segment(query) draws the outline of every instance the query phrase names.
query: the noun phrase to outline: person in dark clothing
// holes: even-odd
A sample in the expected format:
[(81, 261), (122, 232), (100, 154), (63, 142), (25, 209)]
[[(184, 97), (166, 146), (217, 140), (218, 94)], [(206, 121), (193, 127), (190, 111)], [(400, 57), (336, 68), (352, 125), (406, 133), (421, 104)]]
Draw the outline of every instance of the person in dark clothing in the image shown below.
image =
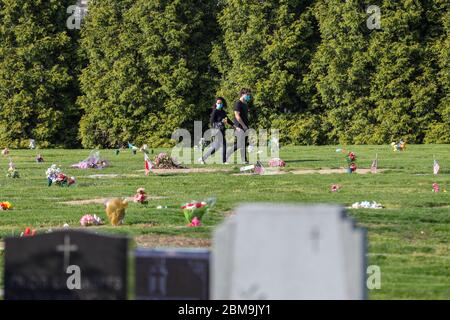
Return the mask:
[(240, 91), (240, 99), (235, 103), (234, 110), (235, 119), (234, 120), (234, 124), (236, 129), (235, 134), (237, 140), (232, 147), (228, 150), (227, 155), (227, 161), (230, 156), (239, 149), (241, 150), (241, 159), (243, 163), (248, 163), (247, 151), (248, 139), (246, 132), (249, 128), (249, 121), (248, 116), (249, 110), (248, 106), (252, 98), (251, 91), (245, 88)]
[(225, 99), (221, 97), (218, 97), (212, 111), (210, 119), (210, 123), (215, 132), (213, 142), (210, 147), (203, 156), (199, 160), (200, 163), (204, 164), (207, 158), (214, 154), (222, 147), (222, 159), (223, 163), (226, 163), (226, 153), (227, 151), (225, 135), (226, 124), (233, 126), (233, 122), (229, 119), (225, 110), (227, 105)]

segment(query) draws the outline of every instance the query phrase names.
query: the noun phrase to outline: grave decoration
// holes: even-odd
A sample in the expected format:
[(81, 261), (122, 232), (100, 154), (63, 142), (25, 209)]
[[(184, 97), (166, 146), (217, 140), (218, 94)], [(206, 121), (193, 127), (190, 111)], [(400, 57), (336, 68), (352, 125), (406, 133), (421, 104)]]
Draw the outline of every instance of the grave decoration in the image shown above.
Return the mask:
[(283, 159), (278, 158), (274, 158), (270, 160), (269, 161), (269, 167), (285, 167), (286, 165), (285, 161), (281, 160)]
[[(103, 223), (101, 219), (101, 218), (96, 215), (86, 214), (80, 220), (80, 224), (85, 227), (102, 225)], [(68, 228), (68, 225), (67, 226)]]
[(20, 236), (23, 237), (32, 237), (36, 235), (37, 235), (37, 231), (34, 229), (30, 229), (32, 228), (27, 227), (24, 232), (22, 232)]
[(52, 166), (51, 167), (47, 169), (46, 173), (49, 187), (53, 185), (54, 184), (61, 187), (69, 187), (74, 184), (76, 183), (75, 178), (73, 177), (69, 177), (63, 173), (59, 167), (58, 168), (56, 164), (52, 164)]
[(12, 179), (18, 178), (20, 177), (19, 172), (16, 168), (14, 163), (10, 159), (8, 171), (6, 176), (9, 178), (14, 178)]
[(405, 151), (406, 149), (406, 142), (402, 141), (401, 139), (399, 142), (392, 142), (391, 145), (393, 149), (393, 151), (397, 152), (398, 151)]
[(440, 191), (440, 187), (437, 183), (433, 183), (432, 185), (432, 189), (434, 193), (439, 193)]
[(128, 200), (124, 199), (115, 198), (115, 199), (108, 200), (105, 205), (105, 210), (107, 215), (110, 222), (113, 226), (117, 226), (123, 223), (127, 207), (128, 207)]
[(137, 192), (134, 196), (134, 202), (142, 204), (147, 204), (148, 202), (147, 197), (148, 197), (146, 193), (144, 188), (140, 188), (136, 190), (138, 191)]
[(155, 158), (153, 162), (155, 168), (158, 169), (179, 169), (183, 168), (178, 162), (166, 153), (159, 153)]
[(89, 157), (82, 161), (78, 163), (71, 166), (72, 168), (85, 169), (102, 169), (107, 167), (110, 165), (108, 161), (103, 159), (101, 159), (99, 151), (92, 151), (89, 156)]
[(330, 188), (331, 192), (339, 192), (342, 188), (342, 186), (338, 184), (333, 184)]
[(10, 210), (14, 207), (13, 206), (9, 201), (3, 201), (5, 202), (0, 202), (0, 210), (3, 211)]
[(355, 153), (351, 151), (347, 151), (346, 149), (337, 149), (336, 152), (345, 154), (345, 159), (347, 163), (346, 173), (354, 173), (357, 169), (357, 167), (356, 162), (357, 158)]
[(198, 202), (194, 200), (189, 203), (187, 203), (181, 207), (182, 210), (189, 227), (197, 227), (201, 225), (201, 222), (205, 214), (215, 205), (216, 199), (214, 198), (210, 198), (205, 201)]
[(381, 204), (374, 201), (373, 202), (367, 201), (363, 201), (361, 202), (357, 202), (353, 204), (352, 203), (352, 208), (355, 209), (382, 209), (383, 207)]
[(41, 154), (38, 154), (35, 159), (36, 162), (39, 163), (43, 163), (44, 161), (44, 159)]

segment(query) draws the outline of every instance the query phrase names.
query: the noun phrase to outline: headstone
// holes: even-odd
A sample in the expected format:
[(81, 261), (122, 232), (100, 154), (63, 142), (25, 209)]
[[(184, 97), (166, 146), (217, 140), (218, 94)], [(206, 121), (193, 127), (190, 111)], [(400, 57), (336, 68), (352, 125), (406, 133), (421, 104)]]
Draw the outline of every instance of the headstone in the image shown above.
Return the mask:
[(366, 246), (366, 230), (356, 227), (352, 219), (346, 216), (343, 207), (327, 205), (304, 206), (294, 205), (255, 204), (241, 206), (234, 217), (215, 230), (212, 266), (212, 298), (223, 300), (249, 300), (308, 299), (366, 299), (365, 279), (366, 262), (365, 258)]
[(80, 231), (58, 231), (33, 237), (13, 238), (6, 238), (5, 243), (5, 300), (92, 300), (97, 299), (106, 300), (127, 299), (127, 261), (128, 239), (109, 236), (98, 235), (93, 233)]
[(136, 299), (141, 300), (209, 300), (209, 275), (210, 255), (208, 250), (197, 249), (193, 250), (185, 249), (163, 250), (137, 249), (135, 254), (136, 274)]

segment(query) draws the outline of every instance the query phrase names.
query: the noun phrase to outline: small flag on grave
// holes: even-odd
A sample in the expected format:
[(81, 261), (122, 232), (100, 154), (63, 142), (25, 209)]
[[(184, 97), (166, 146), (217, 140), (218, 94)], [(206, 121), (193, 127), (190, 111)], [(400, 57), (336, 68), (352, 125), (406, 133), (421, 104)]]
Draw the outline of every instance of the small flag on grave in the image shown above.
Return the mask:
[(371, 173), (375, 174), (377, 173), (378, 163), (378, 155), (377, 153), (375, 160), (373, 160), (371, 167)]
[(148, 156), (148, 154), (146, 153), (144, 154), (145, 160), (145, 174), (148, 176), (150, 172), (153, 168), (153, 164)]
[(433, 171), (434, 175), (437, 175), (439, 173), (440, 167), (438, 161), (435, 159), (434, 158)]

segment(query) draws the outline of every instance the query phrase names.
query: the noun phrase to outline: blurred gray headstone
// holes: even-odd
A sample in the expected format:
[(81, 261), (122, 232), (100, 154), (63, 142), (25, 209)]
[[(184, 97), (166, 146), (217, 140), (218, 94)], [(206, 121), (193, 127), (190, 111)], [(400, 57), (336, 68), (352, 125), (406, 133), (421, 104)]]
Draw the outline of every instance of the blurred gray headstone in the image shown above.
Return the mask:
[(226, 222), (215, 230), (212, 265), (212, 298), (237, 300), (292, 299), (366, 299), (365, 279), (366, 262), (365, 258), (366, 246), (366, 234), (364, 229), (355, 227), (353, 220), (345, 215), (345, 211), (342, 207), (327, 205), (305, 205), (250, 204), (239, 207), (236, 214), (231, 220)]
[(141, 300), (209, 300), (209, 288), (210, 254), (208, 250), (200, 249), (137, 249), (135, 253), (135, 258), (136, 270), (135, 274), (136, 280), (136, 299)]
[(127, 265), (128, 239), (126, 238), (100, 235), (88, 232), (69, 230), (71, 231), (59, 231), (32, 237), (14, 238), (6, 238), (5, 243), (5, 299), (11, 300), (125, 300), (127, 296)]

